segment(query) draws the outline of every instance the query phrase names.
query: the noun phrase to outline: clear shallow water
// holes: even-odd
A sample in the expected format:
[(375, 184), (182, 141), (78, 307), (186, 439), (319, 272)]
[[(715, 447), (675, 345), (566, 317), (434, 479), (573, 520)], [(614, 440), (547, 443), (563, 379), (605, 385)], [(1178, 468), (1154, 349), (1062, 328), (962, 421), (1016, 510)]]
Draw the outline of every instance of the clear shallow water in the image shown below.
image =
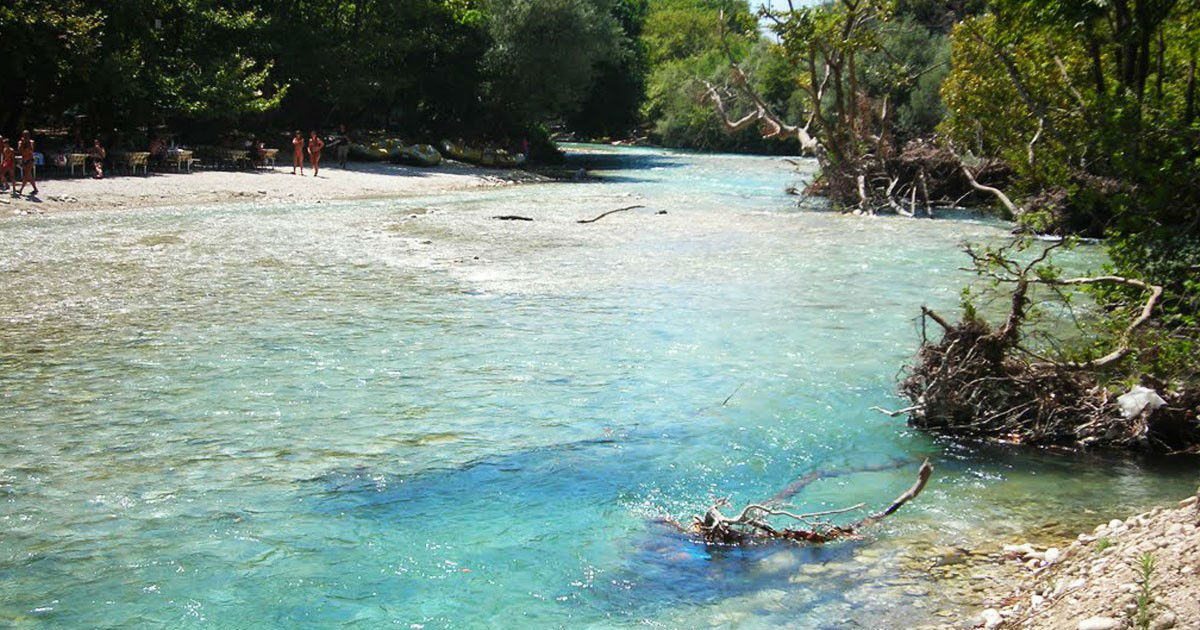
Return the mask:
[[(1006, 228), (986, 221), (866, 219), (800, 211), (782, 189), (800, 177), (779, 159), (589, 148), (600, 183), (535, 185), (407, 199), (308, 205), (245, 205), (71, 214), (0, 221), (0, 510), (0, 623), (17, 628), (118, 627), (733, 627), (870, 625), (880, 619), (920, 625), (942, 611), (968, 608), (896, 561), (917, 543), (972, 546), (1054, 520), (1065, 528), (1090, 524), (1194, 489), (1193, 470), (972, 449), (939, 443), (867, 408), (902, 406), (893, 393), (895, 374), (916, 348), (919, 305), (951, 309), (963, 282), (959, 241), (1001, 239)], [(685, 519), (719, 496), (760, 500), (813, 470), (841, 470), (907, 462), (902, 468), (835, 477), (813, 484), (794, 500), (809, 509), (886, 501), (907, 487), (920, 457), (933, 458), (938, 473), (923, 498), (877, 529), (870, 541), (809, 549), (705, 550), (653, 523), (658, 514)], [(647, 206), (582, 226), (574, 221), (634, 203)], [(531, 216), (534, 223), (492, 220), (503, 213)], [(1098, 254), (1081, 249), (1076, 265)]]

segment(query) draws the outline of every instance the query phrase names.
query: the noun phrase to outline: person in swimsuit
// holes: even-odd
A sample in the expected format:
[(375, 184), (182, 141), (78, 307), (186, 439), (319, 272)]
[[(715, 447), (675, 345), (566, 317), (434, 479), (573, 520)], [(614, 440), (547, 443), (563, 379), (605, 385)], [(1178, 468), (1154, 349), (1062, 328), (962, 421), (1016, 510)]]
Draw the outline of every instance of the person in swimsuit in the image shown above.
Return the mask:
[(23, 178), (19, 194), (23, 194), (24, 188), (27, 183), (32, 185), (33, 189), (31, 195), (38, 195), (38, 189), (36, 185), (34, 172), (35, 166), (34, 157), (35, 145), (28, 130), (24, 130), (18, 144), (17, 151), (22, 159)]
[(294, 151), (293, 168), (293, 174), (296, 174), (297, 166), (300, 170), (300, 175), (303, 176), (303, 162), (304, 140), (300, 131), (296, 129), (292, 141)]
[(101, 144), (98, 137), (89, 151), (89, 157), (92, 163), (93, 171), (93, 178), (98, 179), (103, 178), (103, 165), (107, 155), (106, 151)]
[(16, 186), (14, 168), (15, 156), (15, 152), (12, 147), (8, 144), (7, 138), (0, 137), (0, 190), (12, 190), (12, 194), (16, 195)]
[(319, 169), (319, 162), (324, 143), (315, 130), (310, 133), (308, 145), (308, 151), (313, 172), (314, 177), (316, 177)]

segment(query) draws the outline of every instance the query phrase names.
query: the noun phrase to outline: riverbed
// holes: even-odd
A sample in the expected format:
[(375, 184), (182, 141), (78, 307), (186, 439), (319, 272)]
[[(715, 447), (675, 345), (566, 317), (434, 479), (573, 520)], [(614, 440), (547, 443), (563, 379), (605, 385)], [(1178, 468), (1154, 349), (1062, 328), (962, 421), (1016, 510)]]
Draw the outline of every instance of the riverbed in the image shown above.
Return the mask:
[[(923, 555), (944, 547), (972, 548), (1022, 536), (1030, 527), (1071, 530), (1187, 494), (1196, 486), (1190, 468), (1107, 457), (1081, 458), (941, 442), (869, 407), (903, 407), (894, 392), (897, 375), (918, 346), (920, 305), (952, 312), (965, 282), (961, 242), (1001, 242), (1010, 226), (970, 215), (924, 220), (839, 215), (799, 204), (783, 190), (812, 176), (813, 165), (772, 158), (574, 146), (571, 159), (595, 179), (334, 202), (255, 202), (24, 216), (0, 222), (0, 506), (0, 622), (15, 628), (399, 627), (404, 628), (840, 627), (933, 624), (976, 605), (920, 569)], [(763, 498), (813, 471), (844, 472), (809, 485), (792, 501), (806, 510), (884, 504), (907, 487), (925, 457), (937, 467), (926, 493), (860, 540), (813, 548), (707, 549), (656, 523), (663, 514), (684, 521), (724, 495), (736, 504)], [(1063, 264), (1085, 266), (1102, 261), (1098, 248), (1065, 252)], [(588, 225), (576, 221), (636, 204)]]

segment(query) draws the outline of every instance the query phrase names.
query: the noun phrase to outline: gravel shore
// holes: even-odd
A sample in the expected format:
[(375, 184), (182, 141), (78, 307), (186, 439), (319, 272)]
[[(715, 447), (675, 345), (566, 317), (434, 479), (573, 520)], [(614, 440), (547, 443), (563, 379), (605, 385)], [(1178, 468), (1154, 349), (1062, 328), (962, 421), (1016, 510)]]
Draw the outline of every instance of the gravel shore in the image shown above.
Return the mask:
[(68, 211), (192, 205), (244, 201), (263, 201), (309, 203), (321, 201), (428, 194), (546, 180), (542, 176), (519, 170), (487, 169), (449, 161), (437, 168), (422, 168), (380, 163), (351, 163), (347, 169), (323, 167), (318, 177), (313, 177), (310, 169), (306, 169), (305, 176), (293, 175), (290, 166), (246, 171), (198, 171), (191, 173), (158, 172), (147, 175), (109, 177), (98, 180), (87, 178), (50, 179), (38, 182), (39, 194), (35, 197), (13, 197), (7, 192), (0, 193), (0, 217)]
[(992, 593), (984, 602), (986, 607), (969, 625), (986, 628), (1096, 630), (1200, 628), (1200, 506), (1197, 494), (1169, 508), (1159, 508), (1127, 518), (1098, 524), (1093, 531), (1079, 534), (1076, 540), (1061, 548), (1041, 548), (1028, 544), (1004, 545), (1005, 563), (1023, 574), (1016, 588), (1006, 593)]

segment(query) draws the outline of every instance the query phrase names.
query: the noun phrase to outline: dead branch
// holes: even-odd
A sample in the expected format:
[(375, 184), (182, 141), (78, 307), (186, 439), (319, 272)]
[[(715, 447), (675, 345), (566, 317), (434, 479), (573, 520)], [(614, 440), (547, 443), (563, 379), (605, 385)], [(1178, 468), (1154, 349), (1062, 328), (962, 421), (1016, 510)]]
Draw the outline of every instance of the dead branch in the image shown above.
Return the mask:
[(861, 522), (860, 525), (875, 522), (883, 518), (892, 514), (909, 501), (919, 495), (926, 485), (932, 473), (933, 469), (928, 460), (925, 460), (919, 469), (917, 479), (909, 489), (895, 499), (889, 507), (868, 517)]
[(1033, 166), (1035, 162), (1034, 146), (1041, 137), (1044, 129), (1045, 122), (1045, 118), (1040, 118), (1037, 130), (1031, 139), (1027, 146), (1027, 161), (1030, 166)]
[[(731, 518), (721, 513), (720, 508), (729, 505), (728, 498), (719, 499), (700, 516), (694, 516), (692, 530), (706, 542), (712, 544), (749, 544), (780, 540), (815, 543), (824, 543), (832, 540), (858, 537), (858, 530), (873, 524), (897, 511), (902, 506), (920, 494), (932, 474), (932, 467), (927, 459), (919, 469), (917, 479), (911, 487), (897, 498), (886, 508), (847, 526), (838, 526), (822, 522), (815, 523), (810, 520), (818, 517), (845, 513), (863, 508), (865, 504), (861, 503), (847, 507), (799, 514), (771, 507), (767, 504), (750, 504), (744, 507), (736, 517)], [(776, 529), (764, 519), (773, 516), (782, 516), (805, 524), (808, 528), (792, 529)]]
[(646, 207), (643, 205), (634, 205), (612, 210), (605, 212), (591, 219), (578, 220), (577, 223), (584, 224), (593, 223), (611, 214)]
[(873, 406), (868, 409), (874, 411), (881, 413), (890, 417), (894, 417), (908, 413), (922, 408), (924, 406), (919, 404), (896, 410), (888, 410), (878, 406)]
[[(952, 325), (938, 320), (945, 333), (934, 343), (923, 334), (916, 364), (908, 368), (900, 390), (915, 406), (908, 419), (911, 425), (936, 431), (948, 431), (958, 436), (979, 436), (1011, 443), (1084, 447), (1096, 446), (1134, 448), (1169, 452), (1200, 445), (1200, 430), (1191, 421), (1200, 402), (1200, 391), (1161, 392), (1171, 403), (1153, 413), (1125, 419), (1120, 412), (1101, 369), (1116, 363), (1133, 351), (1134, 335), (1152, 319), (1164, 293), (1164, 288), (1142, 280), (1111, 275), (1091, 277), (1059, 278), (1043, 274), (1044, 263), (1063, 240), (1046, 247), (1028, 263), (1018, 262), (1010, 250), (1018, 241), (1009, 246), (980, 252), (968, 248), (976, 273), (1013, 286), (1008, 315), (1001, 325), (994, 327), (974, 316)], [(1146, 298), (1106, 355), (1087, 361), (1057, 361), (1030, 350), (1026, 341), (1038, 338), (1038, 331), (1027, 332), (1032, 287), (1046, 287), (1065, 305), (1064, 287), (1113, 284), (1142, 291)], [(932, 313), (923, 308), (922, 322)]]
[(961, 164), (961, 169), (971, 186), (977, 190), (988, 193), (996, 197), (1012, 216), (1017, 217), (1024, 213), (1024, 210), (1015, 205), (1012, 201), (1004, 192), (997, 188), (981, 184), (976, 180), (975, 176), (965, 164)]
[(895, 461), (887, 464), (846, 470), (837, 470), (833, 471), (823, 470), (813, 471), (793, 481), (765, 502), (766, 505), (773, 505), (781, 503), (793, 497), (808, 485), (822, 479), (827, 479), (864, 472), (877, 472), (897, 469), (909, 464), (909, 461)]
[(923, 317), (927, 317), (940, 325), (944, 330), (948, 331), (952, 329), (952, 326), (943, 318), (935, 312), (923, 306), (921, 308)]
[(737, 386), (724, 400), (721, 404), (722, 407), (726, 406), (727, 404), (742, 387), (743, 387), (744, 383)]
[(1099, 276), (1058, 280), (1053, 279), (1039, 280), (1041, 283), (1059, 286), (1084, 285), (1110, 283), (1136, 287), (1151, 292), (1137, 318), (1130, 323), (1123, 332), (1117, 347), (1109, 353), (1099, 358), (1084, 362), (1038, 363), (1032, 367), (1056, 367), (1077, 370), (1099, 368), (1119, 361), (1129, 353), (1132, 333), (1150, 319), (1154, 309), (1163, 294), (1163, 286), (1153, 285), (1139, 280), (1117, 276)]

